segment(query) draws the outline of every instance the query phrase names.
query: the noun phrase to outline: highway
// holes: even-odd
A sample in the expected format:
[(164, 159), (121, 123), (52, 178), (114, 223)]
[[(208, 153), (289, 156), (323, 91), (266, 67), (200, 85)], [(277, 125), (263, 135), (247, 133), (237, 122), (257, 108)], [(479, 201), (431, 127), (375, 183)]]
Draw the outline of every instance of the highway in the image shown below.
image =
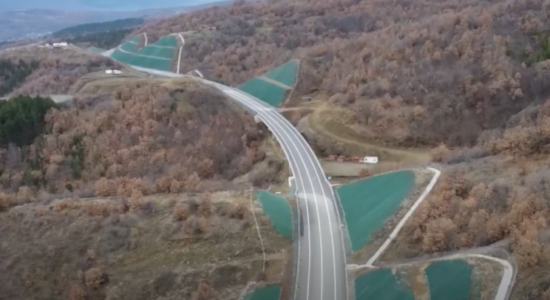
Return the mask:
[(335, 198), (332, 187), (326, 179), (325, 175), (315, 155), (301, 134), (281, 115), (272, 107), (242, 91), (215, 83), (207, 82), (215, 86), (229, 96), (255, 112), (260, 119), (264, 122), (279, 142), (289, 161), (292, 173), (295, 179), (299, 211), (303, 219), (303, 235), (298, 236), (299, 254), (300, 259), (297, 268), (297, 277), (294, 299), (299, 300), (347, 300), (347, 277), (344, 242)]
[[(280, 144), (289, 162), (290, 168), (295, 180), (295, 188), (299, 214), (303, 217), (303, 228), (298, 229), (304, 233), (296, 237), (297, 241), (299, 258), (297, 267), (294, 294), (289, 297), (295, 300), (348, 300), (348, 293), (345, 246), (344, 236), (342, 230), (342, 216), (338, 214), (337, 201), (334, 192), (323, 171), (314, 153), (297, 129), (272, 107), (260, 100), (242, 91), (200, 78), (194, 77), (199, 81), (215, 87), (256, 114), (269, 129)], [(185, 77), (186, 75), (131, 66), (136, 70), (167, 77)]]

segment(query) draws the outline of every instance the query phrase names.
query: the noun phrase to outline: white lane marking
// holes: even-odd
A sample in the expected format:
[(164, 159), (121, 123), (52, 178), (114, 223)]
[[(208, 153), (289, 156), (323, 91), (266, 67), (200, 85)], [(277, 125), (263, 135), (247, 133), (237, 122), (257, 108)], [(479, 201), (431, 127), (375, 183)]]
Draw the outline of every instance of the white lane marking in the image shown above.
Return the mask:
[[(304, 139), (298, 134), (296, 129), (280, 114), (276, 113), (275, 117), (281, 119), (283, 124), (288, 128), (297, 139), (302, 147), (308, 155), (307, 155), (310, 162), (314, 167), (320, 174), (324, 174), (324, 173), (317, 159), (315, 164), (310, 156), (315, 156), (314, 152)], [(336, 210), (337, 218), (339, 215), (337, 200), (338, 201), (331, 186), (326, 177), (323, 177), (328, 187), (330, 187), (331, 192), (333, 199), (333, 205)], [(324, 189), (319, 177), (316, 177), (319, 183), (323, 193), (323, 196), (329, 219), (329, 221), (332, 224), (327, 198), (324, 192)], [(346, 262), (346, 257), (345, 244), (343, 232), (342, 228), (339, 225), (339, 229), (341, 234), (341, 241), (343, 261)], [(331, 228), (330, 232), (333, 249), (333, 267), (336, 271), (336, 262), (335, 245), (334, 238), (331, 225)], [(346, 291), (346, 295), (348, 295), (348, 275), (345, 271)], [(336, 275), (334, 275), (334, 283), (336, 288)], [(335, 287), (335, 300), (337, 297), (337, 291)], [(340, 219), (340, 224), (345, 224), (341, 222), (344, 221)], [(275, 111), (271, 109), (270, 111)], [(255, 102), (259, 103), (258, 101)]]
[[(294, 163), (297, 171), (293, 172), (299, 179), (302, 189), (305, 189), (305, 185), (303, 181), (303, 176), (301, 176), (299, 165), (294, 157), (287, 152), (286, 147), (290, 148), (285, 140), (277, 130), (272, 130), (273, 134), (277, 137), (285, 153), (289, 160), (290, 164)], [(308, 252), (308, 277), (306, 295), (306, 299), (309, 299), (309, 288), (310, 284), (312, 260), (311, 249), (311, 228), (312, 227), (308, 226), (308, 245), (309, 243)], [(301, 239), (301, 237), (298, 237), (298, 262), (300, 262)], [(308, 221), (310, 217), (309, 208), (306, 202), (305, 208), (306, 213), (305, 217)], [(297, 287), (299, 280), (299, 271), (300, 269), (298, 265), (297, 269), (295, 294), (297, 291)], [(300, 214), (300, 205), (298, 202), (298, 214)]]
[[(313, 193), (319, 225), (319, 233), (320, 249), (319, 247), (321, 261), (320, 265), (321, 271), (321, 290), (324, 286), (323, 281), (324, 281), (323, 266), (323, 242), (321, 224), (322, 224), (320, 215), (319, 206), (317, 199), (317, 195)], [(334, 271), (336, 270), (336, 264), (334, 238), (332, 232), (333, 228), (327, 201), (323, 186), (318, 176), (317, 179), (324, 197), (324, 200), (327, 211), (329, 222), (329, 228), (333, 250), (332, 254)], [(265, 115), (271, 119), (277, 127), (282, 130), (285, 135), (290, 138), (290, 142), (298, 149), (292, 137), (287, 133), (288, 127), (286, 131), (279, 123), (279, 122), (268, 113), (272, 111), (267, 111)], [(311, 179), (314, 177), (310, 175), (309, 170), (300, 150), (298, 152), (300, 159), (304, 164), (308, 178), (309, 178), (312, 188), (314, 188), (313, 180)], [(233, 92), (232, 95), (239, 95), (245, 102), (252, 101), (252, 106), (257, 108), (255, 101), (238, 92)], [(333, 272), (335, 300), (337, 295), (337, 289), (336, 274)], [(298, 138), (294, 131), (297, 130), (293, 126), (290, 130), (294, 138), (303, 139), (300, 135)], [(299, 140), (300, 146), (307, 153), (309, 152), (304, 148), (303, 143)], [(308, 158), (310, 162), (314, 166), (311, 158), (308, 154)], [(323, 298), (323, 294), (321, 294), (321, 299)]]
[[(325, 174), (317, 159), (312, 160), (312, 156), (316, 157), (314, 152), (304, 138), (300, 136), (298, 139), (300, 143), (309, 155), (307, 155), (312, 165), (317, 168), (317, 171), (321, 174)], [(326, 176), (323, 176), (325, 182), (327, 187), (331, 190), (332, 200), (333, 198), (332, 204), (340, 224), (340, 225), (344, 225), (343, 220), (339, 217), (338, 198), (334, 195), (334, 191), (331, 185)], [(316, 177), (322, 190), (325, 204), (329, 218), (329, 222), (332, 224), (331, 216), (327, 198), (324, 191), (323, 185), (319, 177)], [(332, 225), (331, 227), (330, 233), (333, 250), (333, 264), (334, 272), (336, 272), (336, 250), (335, 241), (332, 229)], [(347, 263), (344, 237), (342, 227), (338, 226), (341, 236), (341, 242), (343, 263)], [(346, 295), (348, 295), (348, 275), (346, 270), (345, 274), (345, 283)], [(335, 295), (334, 296), (337, 300), (337, 290), (336, 273), (334, 276), (334, 281), (335, 287), (334, 291)], [(284, 121), (288, 126), (292, 126), (283, 116), (279, 114)], [(298, 135), (297, 130), (293, 128), (295, 130), (292, 130), (294, 135)]]
[[(306, 289), (306, 299), (309, 299), (309, 295), (310, 287), (312, 259), (311, 250), (311, 227), (308, 227), (309, 234), (308, 235), (308, 241), (309, 245), (308, 252), (308, 256), (309, 261), (308, 268), (308, 283)], [(253, 102), (252, 102), (252, 106), (248, 101), (252, 101), (254, 100), (248, 99), (247, 96), (235, 91), (228, 89), (224, 88), (223, 90), (227, 93), (232, 96), (236, 99), (242, 102), (247, 103), (251, 106), (256, 109), (257, 105)], [(320, 250), (321, 254), (320, 258), (321, 260), (320, 264), (321, 268), (321, 288), (323, 287), (322, 280), (323, 280), (322, 271), (323, 266), (322, 257), (322, 237), (320, 216), (319, 213), (317, 199), (314, 199), (317, 209), (319, 228), (319, 233), (320, 235), (319, 240), (321, 244)], [(283, 129), (279, 126), (278, 122), (274, 121), (273, 124), (276, 128)], [(306, 213), (309, 220), (309, 209), (306, 201)], [(281, 136), (277, 131), (278, 130), (273, 130), (273, 134)], [(296, 161), (294, 157), (290, 154), (289, 159)], [(289, 137), (285, 130), (281, 131), (288, 137)], [(307, 172), (307, 165), (304, 164), (305, 168)], [(294, 145), (291, 137), (290, 142)], [(303, 176), (299, 176), (301, 181)], [(310, 182), (313, 188), (313, 182)], [(269, 116), (268, 113), (264, 115)], [(303, 164), (305, 162), (301, 159)], [(272, 122), (274, 120), (270, 118)], [(304, 187), (306, 185), (301, 185)], [(294, 148), (297, 149), (297, 147)]]
[[(323, 199), (328, 217), (329, 223), (329, 231), (331, 239), (332, 248), (333, 264), (333, 269), (336, 273), (336, 254), (333, 230), (333, 224), (327, 198), (324, 190), (323, 185), (319, 177), (317, 176), (314, 177), (310, 176), (308, 169), (306, 169), (309, 178), (311, 179), (315, 178), (319, 184), (319, 186), (323, 195)], [(304, 142), (303, 137), (296, 133), (296, 129), (286, 122), (286, 118), (282, 123), (284, 123), (291, 133), (296, 139), (305, 153), (310, 155), (306, 155), (311, 165), (315, 168), (315, 164), (310, 156), (314, 155), (310, 148), (308, 149), (304, 146), (305, 140)], [(333, 276), (334, 284), (334, 296), (337, 300), (337, 282), (336, 275), (334, 272)], [(299, 154), (302, 160), (301, 151), (298, 151)], [(296, 147), (294, 143), (293, 139), (291, 139), (292, 144)]]
[[(308, 157), (311, 163), (318, 172), (324, 174), (320, 165), (316, 159), (316, 164), (312, 161), (311, 156), (315, 155), (313, 151), (310, 146), (306, 143), (304, 139), (296, 133), (296, 129), (281, 115), (279, 113), (275, 113), (273, 119), (279, 118), (285, 126), (290, 129), (291, 133), (297, 138), (300, 144), (305, 151), (305, 152), (309, 154)], [(343, 261), (346, 262), (346, 257), (345, 244), (342, 228), (339, 228), (341, 235), (341, 241)], [(335, 245), (334, 238), (331, 225), (331, 228), (330, 232), (333, 249), (333, 264), (334, 270), (336, 270)], [(323, 193), (325, 205), (326, 206), (329, 219), (329, 222), (331, 222), (331, 218), (328, 206), (327, 200), (321, 181), (317, 178)], [(334, 191), (331, 187), (331, 192), (333, 199), (333, 204), (337, 214), (339, 216), (338, 208), (337, 199), (334, 194)], [(252, 97), (245, 97), (249, 100), (253, 101), (253, 106), (257, 106), (264, 107), (263, 102), (257, 101), (250, 99)], [(346, 279), (346, 296), (348, 293), (348, 275), (346, 271), (345, 275)], [(326, 177), (323, 177), (326, 183), (329, 187), (331, 186)], [(334, 282), (336, 287), (336, 275), (334, 275)], [(291, 138), (292, 145), (296, 146), (292, 140)], [(240, 91), (236, 91), (236, 93), (244, 93)], [(273, 111), (273, 109), (268, 109), (269, 112)], [(336, 288), (335, 289), (335, 299), (336, 297)], [(303, 146), (305, 142), (306, 147)], [(340, 220), (341, 223), (344, 220)]]

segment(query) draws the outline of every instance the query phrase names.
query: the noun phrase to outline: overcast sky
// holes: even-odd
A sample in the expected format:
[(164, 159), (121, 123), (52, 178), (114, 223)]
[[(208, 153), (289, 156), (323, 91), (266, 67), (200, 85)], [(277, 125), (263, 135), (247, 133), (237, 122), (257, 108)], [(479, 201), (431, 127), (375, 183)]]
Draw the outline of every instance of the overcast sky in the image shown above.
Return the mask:
[(0, 0), (0, 11), (15, 10), (40, 9), (67, 10), (136, 10), (156, 8), (177, 7), (198, 5), (218, 1), (220, 0), (23, 0), (19, 1), (9, 0)]

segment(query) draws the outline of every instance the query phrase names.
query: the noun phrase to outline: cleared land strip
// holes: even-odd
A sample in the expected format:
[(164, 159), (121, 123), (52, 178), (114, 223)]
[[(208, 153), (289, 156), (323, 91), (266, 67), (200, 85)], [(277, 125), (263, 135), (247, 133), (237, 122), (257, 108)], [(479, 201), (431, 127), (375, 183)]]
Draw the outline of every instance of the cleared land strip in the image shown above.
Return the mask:
[(289, 90), (293, 88), (284, 84), (274, 80), (266, 77), (264, 76), (258, 76), (257, 78), (267, 82), (278, 86), (286, 90)]

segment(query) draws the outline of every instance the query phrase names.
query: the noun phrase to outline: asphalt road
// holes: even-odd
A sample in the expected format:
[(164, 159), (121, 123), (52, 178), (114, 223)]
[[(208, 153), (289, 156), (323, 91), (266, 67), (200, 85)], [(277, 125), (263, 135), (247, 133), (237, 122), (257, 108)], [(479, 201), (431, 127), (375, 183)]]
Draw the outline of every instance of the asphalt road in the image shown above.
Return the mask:
[[(271, 131), (280, 144), (288, 160), (292, 173), (295, 178), (298, 208), (303, 220), (301, 224), (305, 227), (298, 229), (304, 233), (298, 236), (298, 246), (299, 260), (296, 273), (295, 292), (290, 299), (299, 300), (348, 300), (348, 292), (345, 250), (342, 229), (342, 218), (338, 212), (336, 200), (331, 184), (327, 180), (323, 171), (314, 153), (300, 133), (274, 108), (260, 100), (242, 91), (203, 79), (196, 78), (204, 83), (214, 86), (255, 113)], [(183, 77), (187, 75), (130, 66), (141, 71), (166, 77)]]
[(257, 113), (258, 117), (263, 121), (280, 143), (289, 161), (292, 173), (295, 177), (298, 204), (300, 213), (303, 219), (303, 235), (298, 236), (299, 254), (300, 260), (298, 264), (296, 288), (294, 299), (299, 300), (347, 300), (347, 283), (345, 253), (344, 244), (336, 202), (331, 185), (327, 180), (321, 167), (315, 155), (300, 133), (281, 115), (275, 109), (250, 95), (239, 90), (215, 83), (209, 82), (230, 97)]

